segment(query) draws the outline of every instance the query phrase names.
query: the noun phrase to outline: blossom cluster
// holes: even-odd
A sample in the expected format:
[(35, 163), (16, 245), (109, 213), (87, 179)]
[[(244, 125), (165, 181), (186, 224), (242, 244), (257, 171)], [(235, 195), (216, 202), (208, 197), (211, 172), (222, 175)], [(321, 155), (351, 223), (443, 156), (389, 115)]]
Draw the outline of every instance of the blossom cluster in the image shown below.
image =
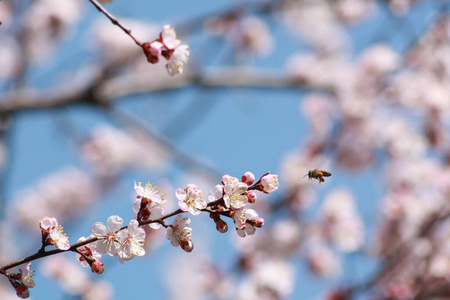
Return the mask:
[[(230, 217), (234, 222), (236, 230), (239, 236), (243, 237), (254, 234), (257, 228), (263, 226), (264, 221), (255, 210), (248, 208), (247, 204), (255, 203), (257, 197), (255, 191), (260, 191), (264, 193), (271, 193), (277, 190), (279, 185), (277, 175), (265, 174), (256, 183), (254, 173), (246, 172), (240, 179), (227, 175), (223, 175), (221, 184), (214, 186), (214, 192), (210, 192), (207, 204), (199, 187), (193, 184), (189, 184), (183, 189), (177, 189), (175, 193), (178, 200), (179, 209), (168, 215), (162, 206), (166, 201), (164, 197), (164, 192), (152, 184), (135, 183), (134, 188), (137, 194), (133, 207), (137, 217), (131, 220), (127, 226), (123, 226), (123, 219), (116, 215), (110, 216), (105, 224), (100, 222), (93, 224), (89, 237), (80, 237), (75, 245), (70, 245), (68, 237), (64, 233), (56, 218), (48, 217), (43, 218), (39, 223), (42, 234), (42, 248), (36, 253), (37, 258), (48, 255), (44, 248), (53, 244), (58, 250), (53, 250), (54, 254), (65, 251), (74, 251), (77, 259), (83, 267), (90, 267), (93, 273), (100, 274), (104, 272), (105, 268), (101, 260), (102, 255), (117, 256), (122, 264), (136, 257), (145, 255), (144, 245), (146, 240), (145, 225), (154, 230), (165, 228), (167, 238), (174, 247), (178, 246), (186, 252), (191, 252), (194, 248), (192, 237), (191, 219), (180, 215), (187, 212), (195, 216), (206, 211), (216, 224), (216, 230), (226, 233), (228, 226), (220, 217)], [(6, 274), (20, 298), (29, 298), (29, 288), (34, 286), (33, 273), (29, 262), (20, 273), (12, 274)], [(166, 224), (165, 219), (176, 216), (171, 224)]]
[(166, 66), (168, 73), (172, 76), (182, 73), (184, 65), (186, 64), (189, 58), (190, 51), (188, 50), (189, 46), (181, 43), (182, 42), (178, 39), (174, 28), (169, 25), (165, 25), (161, 33), (159, 38), (149, 43), (148, 42), (143, 44), (143, 50), (146, 56), (149, 63), (156, 64), (159, 60), (161, 56), (165, 58), (168, 62)]

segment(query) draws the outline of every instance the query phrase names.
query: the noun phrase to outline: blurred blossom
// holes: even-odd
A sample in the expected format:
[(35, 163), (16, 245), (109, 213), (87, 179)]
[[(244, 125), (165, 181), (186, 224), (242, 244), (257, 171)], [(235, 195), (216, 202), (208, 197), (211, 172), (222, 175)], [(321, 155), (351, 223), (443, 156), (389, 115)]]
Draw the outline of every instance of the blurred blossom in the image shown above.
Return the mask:
[[(332, 56), (320, 55), (316, 53), (299, 53), (291, 56), (288, 60), (286, 66), (288, 72), (296, 81), (305, 85), (315, 87), (328, 88), (336, 86), (340, 81), (342, 79), (343, 73), (347, 72), (348, 66), (348, 62), (341, 57), (337, 56)], [(322, 71), (326, 68), (327, 72)]]
[(238, 19), (213, 18), (209, 20), (206, 28), (211, 35), (221, 35), (231, 43), (237, 51), (245, 51), (262, 56), (270, 54), (273, 48), (273, 38), (270, 29), (263, 19), (256, 16), (245, 16), (244, 18)]
[(395, 76), (392, 80), (390, 85), (387, 90), (387, 96), (389, 100), (395, 101), (405, 106), (413, 108), (426, 108), (438, 111), (444, 111), (448, 112), (450, 108), (450, 92), (446, 83), (438, 79), (435, 75), (428, 72), (402, 72)]
[(434, 277), (439, 278), (443, 278), (450, 279), (450, 253), (445, 253), (447, 254), (437, 254), (433, 256), (429, 266), (428, 269), (429, 274)]
[(393, 51), (393, 50), (389, 45), (383, 44), (376, 44), (371, 46), (364, 51), (359, 58), (359, 64), (366, 74), (377, 76), (383, 75), (386, 73), (394, 71), (395, 69), (399, 67), (401, 58), (399, 54)]
[(5, 300), (17, 300), (18, 298), (15, 291), (14, 290), (8, 282), (8, 285), (4, 284), (1, 284), (0, 287), (0, 299)]
[(193, 300), (202, 299), (206, 294), (211, 295), (213, 299), (228, 299), (233, 291), (234, 284), (231, 278), (227, 277), (225, 272), (221, 271), (208, 257), (195, 255), (189, 259), (178, 256), (172, 257), (168, 266), (165, 271), (166, 282), (169, 288), (170, 299), (177, 300)]
[[(91, 135), (82, 145), (82, 153), (87, 162), (93, 167), (95, 172), (104, 177), (112, 177), (117, 175), (129, 168), (154, 168), (160, 166), (164, 160), (160, 155), (160, 150), (155, 143), (151, 141), (148, 137), (142, 139), (132, 136), (125, 131), (108, 126), (101, 126), (94, 129)], [(159, 162), (155, 161), (159, 158)]]
[(427, 141), (424, 136), (415, 131), (413, 126), (404, 119), (399, 117), (390, 117), (386, 116), (384, 120), (380, 118), (380, 123), (383, 123), (389, 126), (378, 127), (378, 139), (377, 139), (391, 156), (395, 158), (415, 158), (423, 156), (428, 147)]
[(332, 128), (333, 122), (333, 118), (336, 114), (337, 105), (336, 104), (336, 99), (328, 94), (314, 92), (306, 95), (300, 102), (300, 106), (302, 113), (308, 120), (312, 126), (314, 135), (318, 135), (322, 137), (326, 137), (330, 132)]
[(333, 252), (324, 244), (320, 242), (313, 242), (307, 246), (307, 250), (306, 257), (307, 261), (312, 272), (321, 277), (328, 278), (334, 277), (340, 273), (341, 265), (339, 257)]
[[(11, 261), (19, 258), (20, 252), (15, 243), (15, 239), (13, 237), (12, 223), (8, 222), (0, 222), (0, 265), (5, 265)], [(37, 222), (33, 225), (36, 226)], [(0, 299), (4, 299), (1, 297), (0, 295)], [(1, 296), (1, 290), (0, 293)]]
[(374, 123), (367, 119), (361, 119), (361, 120), (349, 118), (350, 119), (345, 120), (337, 136), (337, 143), (336, 147), (337, 157), (337, 161), (341, 167), (351, 170), (357, 170), (369, 166), (374, 162), (375, 156), (375, 143), (377, 139)]
[[(19, 70), (20, 66), (20, 62), (19, 58), (20, 50), (17, 42), (13, 39), (6, 37), (2, 37), (0, 40), (0, 67), (1, 65), (0, 72), (0, 80), (11, 79)], [(3, 156), (0, 162), (3, 167), (4, 162)], [(1, 11), (1, 6), (3, 2), (0, 2), (0, 13)], [(2, 144), (2, 153), (4, 148)], [(2, 20), (1, 17), (0, 15), (0, 20)]]
[(62, 2), (58, 0), (42, 0), (40, 1), (34, 1), (29, 9), (24, 16), (24, 32), (22, 33), (25, 38), (25, 49), (30, 59), (35, 62), (41, 62), (43, 58), (48, 58), (53, 52), (56, 40), (63, 38), (67, 38), (68, 34), (68, 29), (78, 21), (82, 13), (83, 3), (76, 0), (69, 0)]
[[(12, 16), (12, 9), (11, 4), (7, 1), (0, 1), (0, 19), (2, 22), (2, 29), (8, 28), (10, 24)], [(4, 66), (1, 64), (0, 64), (0, 65)]]
[(353, 25), (363, 20), (368, 17), (372, 13), (373, 13), (376, 8), (376, 6), (373, 0), (339, 0), (333, 2), (334, 8), (339, 18), (345, 23)]
[(91, 178), (86, 174), (75, 168), (68, 168), (41, 180), (33, 186), (26, 189), (16, 195), (13, 201), (14, 205), (14, 214), (21, 226), (24, 226), (31, 230), (35, 230), (36, 225), (40, 219), (47, 215), (53, 216), (63, 223), (66, 220), (72, 219), (82, 213), (92, 205), (97, 193), (96, 188)]
[(295, 271), (290, 264), (282, 260), (269, 259), (257, 265), (251, 272), (248, 279), (240, 286), (236, 299), (241, 300), (256, 300), (283, 299), (291, 295), (294, 287), (295, 277)]
[(86, 272), (75, 262), (60, 255), (59, 255), (44, 259), (40, 265), (43, 274), (57, 281), (58, 283), (65, 292), (70, 294), (83, 300), (106, 300), (113, 299), (113, 287), (109, 282), (102, 280), (94, 280), (88, 276)]
[(389, 6), (389, 7), (394, 14), (398, 16), (402, 16), (406, 14), (410, 9), (413, 0), (388, 0)]
[(281, 220), (273, 224), (273, 226), (270, 230), (270, 234), (274, 242), (268, 243), (276, 247), (278, 249), (274, 252), (283, 256), (292, 255), (298, 250), (301, 245), (302, 229), (300, 225), (296, 220), (290, 219), (281, 219)]
[(346, 252), (350, 252), (358, 250), (364, 244), (364, 227), (361, 219), (357, 213), (355, 208), (353, 196), (348, 190), (343, 189), (341, 190), (335, 190), (328, 194), (322, 206), (322, 217), (325, 234), (339, 250)]
[(394, 299), (403, 300), (413, 299), (414, 292), (413, 292), (412, 288), (403, 281), (398, 279), (394, 279), (384, 285), (383, 290), (383, 292), (384, 296), (390, 299)]
[[(132, 57), (138, 57), (140, 64), (142, 58), (139, 54), (143, 51), (141, 48), (136, 46), (129, 36), (124, 33), (119, 27), (113, 26), (109, 20), (106, 20), (104, 16), (99, 16), (99, 21), (95, 23), (89, 32), (88, 40), (93, 41), (95, 49), (99, 52), (99, 56), (105, 61), (109, 63), (120, 63), (129, 61)], [(160, 32), (159, 26), (130, 19), (121, 19), (121, 23), (132, 30), (133, 35), (139, 40), (148, 40), (158, 36)]]
[(318, 52), (323, 53), (345, 52), (348, 47), (349, 40), (347, 34), (339, 24), (330, 4), (325, 0), (314, 0), (314, 4), (303, 1), (289, 0), (291, 1), (284, 1), (280, 11), (279, 16), (284, 24), (292, 31), (298, 34), (308, 43), (315, 48)]

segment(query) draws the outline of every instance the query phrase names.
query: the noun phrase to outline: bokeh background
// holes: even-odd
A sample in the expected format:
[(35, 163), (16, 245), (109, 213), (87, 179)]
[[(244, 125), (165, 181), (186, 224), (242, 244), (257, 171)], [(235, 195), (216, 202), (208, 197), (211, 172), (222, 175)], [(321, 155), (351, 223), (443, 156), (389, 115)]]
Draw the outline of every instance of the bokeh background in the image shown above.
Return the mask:
[[(32, 299), (444, 299), (450, 297), (450, 248), (445, 239), (450, 232), (448, 196), (450, 187), (448, 119), (450, 104), (450, 25), (448, 1), (379, 0), (165, 1), (120, 0), (104, 6), (142, 42), (156, 39), (164, 24), (171, 24), (192, 53), (183, 74), (170, 78), (163, 63), (148, 65), (141, 49), (87, 0), (48, 0), (18, 1), (0, 0), (0, 101), (1, 227), (0, 258), (3, 265), (34, 253), (41, 247), (38, 220), (51, 215), (61, 223), (73, 244), (81, 236), (89, 236), (92, 224), (117, 214), (127, 222), (133, 218), (134, 181), (155, 183), (166, 192), (166, 212), (177, 210), (174, 190), (191, 182), (201, 187), (205, 197), (225, 173), (239, 178), (248, 170), (258, 177), (269, 171), (280, 176), (280, 190), (269, 196), (261, 196), (254, 207), (266, 223), (255, 235), (240, 239), (230, 221), (228, 233), (219, 234), (208, 215), (192, 216), (194, 251), (188, 254), (170, 245), (162, 228), (149, 234), (145, 254), (121, 265), (116, 257), (102, 257), (106, 270), (101, 276), (81, 267), (71, 252), (33, 262), (36, 287), (30, 290)], [(311, 169), (327, 169), (334, 174), (323, 183), (302, 177)], [(1, 281), (1, 299), (15, 299), (15, 294), (5, 277)]]

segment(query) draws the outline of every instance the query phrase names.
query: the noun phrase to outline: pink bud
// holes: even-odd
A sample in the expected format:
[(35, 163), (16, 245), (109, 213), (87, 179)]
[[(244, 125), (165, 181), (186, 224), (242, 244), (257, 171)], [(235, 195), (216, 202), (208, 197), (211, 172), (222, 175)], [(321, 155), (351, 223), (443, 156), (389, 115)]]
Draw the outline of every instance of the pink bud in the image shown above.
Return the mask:
[(29, 289), (25, 286), (21, 284), (16, 287), (16, 292), (17, 296), (23, 299), (29, 298), (30, 294)]
[(255, 220), (255, 222), (254, 226), (258, 228), (261, 228), (264, 224), (264, 219), (259, 217)]
[(245, 183), (250, 186), (255, 180), (255, 178), (254, 174), (250, 172), (246, 172), (242, 177), (241, 181), (244, 183)]
[(184, 242), (180, 242), (180, 246), (184, 251), (189, 253), (190, 251), (191, 253), (194, 248), (194, 246), (192, 242), (193, 241), (182, 241)]
[(223, 175), (222, 180), (221, 180), (223, 185), (224, 185), (231, 179), (229, 178), (233, 178), (231, 176), (226, 174), (227, 175)]
[(247, 194), (248, 202), (251, 203), (255, 203), (255, 202), (257, 198), (257, 196), (254, 191), (248, 191)]
[(226, 222), (220, 219), (216, 222), (216, 227), (217, 231), (221, 232), (219, 233), (224, 233), (228, 231), (228, 226)]
[(277, 175), (273, 175), (270, 174), (263, 176), (260, 181), (261, 181), (262, 191), (265, 193), (272, 193), (277, 190), (279, 186), (278, 177)]
[(92, 263), (91, 268), (92, 272), (97, 274), (101, 274), (103, 273), (105, 269), (103, 263), (102, 263), (98, 260), (96, 260)]
[(159, 60), (159, 56), (161, 55), (162, 51), (159, 45), (159, 43), (162, 48), (162, 44), (158, 42), (155, 41), (151, 43), (144, 43), (142, 48), (147, 58), (147, 60), (149, 63), (156, 64)]

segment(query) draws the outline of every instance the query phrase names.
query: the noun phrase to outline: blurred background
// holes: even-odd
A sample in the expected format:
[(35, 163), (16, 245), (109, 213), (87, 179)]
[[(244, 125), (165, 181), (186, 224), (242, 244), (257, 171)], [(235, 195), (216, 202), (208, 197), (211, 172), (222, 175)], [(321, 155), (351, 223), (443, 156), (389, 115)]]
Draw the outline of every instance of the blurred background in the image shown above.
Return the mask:
[[(450, 3), (446, 1), (382, 0), (162, 1), (122, 0), (103, 5), (142, 42), (157, 40), (164, 24), (172, 24), (182, 42), (190, 47), (190, 59), (182, 74), (170, 78), (163, 63), (148, 64), (141, 48), (86, 0), (34, 0), (22, 1), (0, 0), (0, 231), (0, 260), (3, 265), (35, 253), (41, 247), (39, 220), (46, 216), (56, 217), (74, 244), (80, 236), (88, 236), (94, 222), (104, 222), (110, 215), (121, 215), (126, 225), (135, 215), (132, 205), (135, 198), (134, 181), (154, 183), (166, 192), (166, 213), (178, 209), (174, 190), (191, 183), (201, 186), (205, 198), (225, 173), (239, 178), (248, 170), (258, 178), (269, 171), (280, 176), (280, 189), (271, 195), (260, 196), (253, 207), (266, 222), (253, 236), (239, 237), (230, 221), (228, 233), (220, 234), (207, 214), (192, 217), (194, 251), (190, 254), (172, 246), (165, 236), (165, 229), (147, 230), (146, 255), (121, 264), (116, 257), (102, 256), (106, 271), (100, 276), (82, 267), (71, 252), (34, 261), (36, 287), (30, 290), (32, 299), (348, 299), (450, 299), (450, 206), (449, 129), (450, 89)], [(303, 177), (312, 169), (325, 169), (334, 174), (323, 183)], [(5, 277), (0, 280), (0, 299), (16, 299), (14, 290)]]

